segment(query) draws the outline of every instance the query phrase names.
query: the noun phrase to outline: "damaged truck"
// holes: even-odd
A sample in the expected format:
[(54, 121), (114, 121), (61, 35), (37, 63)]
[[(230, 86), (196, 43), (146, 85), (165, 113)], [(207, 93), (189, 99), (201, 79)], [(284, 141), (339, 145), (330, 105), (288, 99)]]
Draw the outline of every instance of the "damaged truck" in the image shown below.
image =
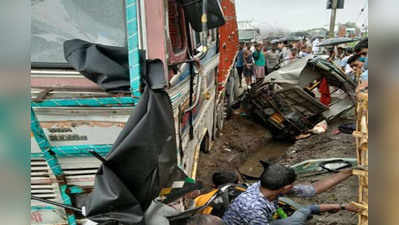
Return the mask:
[(324, 120), (330, 121), (338, 116), (354, 107), (355, 99), (354, 97), (356, 85), (343, 71), (334, 64), (325, 59), (318, 57), (307, 56), (290, 62), (286, 65), (268, 75), (264, 80), (255, 84), (248, 92), (244, 101), (246, 110), (253, 116), (260, 120), (265, 126), (269, 128), (274, 138), (278, 139), (293, 140), (300, 134), (306, 133), (318, 123)]
[[(32, 94), (31, 111), (31, 197), (31, 224), (85, 224), (88, 217), (97, 222), (108, 219), (102, 215), (111, 211), (116, 214), (120, 212), (115, 207), (122, 206), (122, 210), (132, 209), (131, 215), (141, 222), (136, 223), (128, 217), (120, 216), (112, 220), (129, 220), (128, 224), (142, 224), (143, 214), (150, 201), (136, 203), (133, 197), (141, 200), (146, 191), (162, 185), (168, 177), (161, 174), (171, 171), (167, 168), (150, 170), (148, 166), (159, 163), (144, 154), (138, 158), (133, 155), (145, 149), (148, 154), (159, 146), (165, 135), (169, 144), (157, 150), (168, 147), (170, 155), (156, 152), (150, 156), (162, 155), (159, 164), (177, 166), (188, 176), (195, 179), (200, 151), (209, 151), (218, 131), (223, 128), (224, 113), (227, 91), (235, 73), (234, 61), (238, 48), (238, 33), (234, 1), (228, 0), (120, 0), (116, 1), (100, 0), (31, 0), (32, 12), (31, 85)], [(123, 182), (127, 187), (125, 193), (131, 198), (117, 196), (124, 200), (133, 199), (128, 207), (116, 201), (106, 201), (89, 204), (87, 199), (102, 188), (94, 187), (96, 178), (111, 171), (104, 169), (104, 164), (120, 177), (126, 172), (130, 182)], [(159, 104), (157, 113), (149, 108), (148, 113), (154, 116), (168, 114), (155, 120), (147, 119), (152, 126), (142, 126), (138, 132), (127, 122), (140, 116), (146, 109), (145, 104), (154, 105), (154, 101), (147, 101), (149, 92), (167, 96), (171, 104)], [(113, 152), (126, 137), (128, 145), (121, 145), (135, 161)], [(141, 181), (158, 181), (157, 177), (161, 177), (158, 185), (143, 186)], [(143, 92), (143, 75), (147, 75), (147, 90)], [(48, 204), (49, 201), (63, 203), (64, 208)], [(130, 161), (125, 163), (111, 162), (115, 154), (119, 160)], [(170, 129), (162, 129), (162, 122), (167, 122)], [(160, 175), (150, 179), (154, 171), (160, 171)], [(147, 200), (152, 200), (153, 195), (157, 195), (159, 190), (155, 190)], [(112, 191), (122, 187), (112, 183)], [(150, 131), (157, 134), (144, 135), (144, 131)], [(179, 208), (186, 209), (179, 201)], [(87, 205), (85, 212), (81, 209)], [(140, 159), (145, 159), (135, 164)]]

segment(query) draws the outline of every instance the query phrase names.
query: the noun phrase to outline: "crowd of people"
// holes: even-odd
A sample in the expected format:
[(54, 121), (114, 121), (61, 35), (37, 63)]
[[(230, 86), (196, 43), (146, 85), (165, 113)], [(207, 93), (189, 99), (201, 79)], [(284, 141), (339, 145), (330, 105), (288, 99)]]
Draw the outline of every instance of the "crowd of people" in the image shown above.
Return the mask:
[(279, 68), (279, 66), (283, 65), (297, 58), (304, 57), (313, 53), (312, 43), (307, 39), (296, 41), (286, 41), (271, 43), (268, 42), (264, 43), (240, 43), (239, 47), (239, 51), (236, 62), (236, 67), (241, 80), (244, 75), (247, 86), (250, 87), (252, 83), (262, 79), (269, 74)]
[(363, 89), (368, 87), (368, 38), (365, 38), (358, 43), (355, 47), (335, 46), (329, 49), (329, 56), (328, 60), (334, 63), (338, 67), (353, 81), (358, 85), (357, 90)]
[(356, 82), (364, 83), (368, 81), (368, 38), (364, 39), (353, 48), (345, 45), (340, 45), (328, 47), (318, 47), (322, 40), (318, 38), (310, 39), (305, 38), (300, 40), (290, 41), (255, 43), (251, 42), (245, 43), (240, 43), (239, 48), (239, 52), (236, 61), (236, 66), (240, 80), (244, 77), (249, 89), (254, 82), (261, 80), (266, 76), (274, 71), (296, 59), (312, 55), (327, 55), (329, 61), (333, 63), (345, 73), (349, 77)]

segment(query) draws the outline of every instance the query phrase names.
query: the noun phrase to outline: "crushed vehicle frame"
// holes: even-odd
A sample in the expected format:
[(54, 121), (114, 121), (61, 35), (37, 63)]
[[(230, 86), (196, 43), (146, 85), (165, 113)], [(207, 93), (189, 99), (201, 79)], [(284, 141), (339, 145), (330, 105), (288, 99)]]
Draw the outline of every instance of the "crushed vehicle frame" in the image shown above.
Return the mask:
[[(316, 57), (308, 56), (291, 62), (268, 75), (264, 80), (253, 85), (252, 89), (248, 91), (245, 102), (245, 107), (250, 114), (258, 118), (268, 127), (275, 138), (280, 139), (292, 139), (296, 136), (307, 132), (322, 120), (332, 120), (344, 112), (354, 107), (355, 97), (355, 83), (336, 66), (332, 63), (320, 57)], [(332, 101), (330, 105), (324, 105), (318, 98), (315, 91), (319, 86), (323, 78), (325, 78), (329, 86)]]

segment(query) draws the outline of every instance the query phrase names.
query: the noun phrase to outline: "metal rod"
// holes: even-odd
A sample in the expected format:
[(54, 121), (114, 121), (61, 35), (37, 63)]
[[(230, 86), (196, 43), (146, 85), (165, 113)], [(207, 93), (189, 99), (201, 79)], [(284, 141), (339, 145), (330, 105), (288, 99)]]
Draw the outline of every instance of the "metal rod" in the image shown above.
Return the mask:
[[(193, 106), (193, 102), (194, 86), (194, 67), (193, 63), (190, 63), (190, 91), (189, 104), (191, 108)], [(192, 140), (194, 136), (193, 125), (193, 112), (191, 109), (189, 112), (189, 127), (190, 125), (189, 132), (190, 140)]]
[(95, 151), (94, 150), (90, 150), (89, 153), (90, 153), (104, 164), (105, 162), (106, 164), (106, 160), (99, 154)]
[(203, 41), (202, 45), (206, 47), (207, 47), (208, 31), (208, 19), (207, 12), (208, 4), (208, 0), (203, 0), (202, 11), (202, 15), (201, 19), (202, 25), (203, 38), (202, 42)]
[(82, 210), (78, 208), (64, 204), (60, 203), (45, 199), (39, 198), (41, 197), (33, 196), (32, 194), (31, 199), (34, 200), (42, 202), (53, 205), (64, 208), (72, 210), (77, 212), (82, 213)]
[[(201, 85), (202, 79), (202, 78), (199, 72), (197, 75), (197, 89), (195, 101), (193, 104), (191, 101), (189, 108), (185, 110), (185, 114), (186, 113), (193, 110), (198, 104), (201, 92), (201, 88), (202, 84)], [(193, 72), (194, 74), (194, 71)], [(191, 80), (190, 81), (191, 83)]]
[(140, 43), (139, 37), (140, 33), (139, 32), (139, 24), (138, 11), (139, 5), (138, 7), (139, 0), (125, 0), (126, 10), (126, 21), (127, 36), (128, 48), (129, 68), (131, 92), (134, 97), (138, 97), (141, 95), (140, 90), (140, 59), (139, 46), (140, 48), (139, 41)]

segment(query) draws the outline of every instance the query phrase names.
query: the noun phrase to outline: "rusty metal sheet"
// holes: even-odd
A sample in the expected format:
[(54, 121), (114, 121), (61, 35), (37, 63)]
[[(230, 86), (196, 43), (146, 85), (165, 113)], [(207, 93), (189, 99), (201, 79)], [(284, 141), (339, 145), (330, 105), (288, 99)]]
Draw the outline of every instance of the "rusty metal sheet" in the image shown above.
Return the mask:
[(236, 54), (237, 54), (239, 41), (238, 40), (238, 27), (236, 17), (235, 3), (230, 0), (222, 0), (221, 3), (223, 10), (224, 15), (227, 19), (225, 24), (219, 28), (219, 44), (220, 58), (218, 80), (219, 86), (219, 90), (223, 89), (229, 74), (230, 70), (234, 68), (234, 62)]

